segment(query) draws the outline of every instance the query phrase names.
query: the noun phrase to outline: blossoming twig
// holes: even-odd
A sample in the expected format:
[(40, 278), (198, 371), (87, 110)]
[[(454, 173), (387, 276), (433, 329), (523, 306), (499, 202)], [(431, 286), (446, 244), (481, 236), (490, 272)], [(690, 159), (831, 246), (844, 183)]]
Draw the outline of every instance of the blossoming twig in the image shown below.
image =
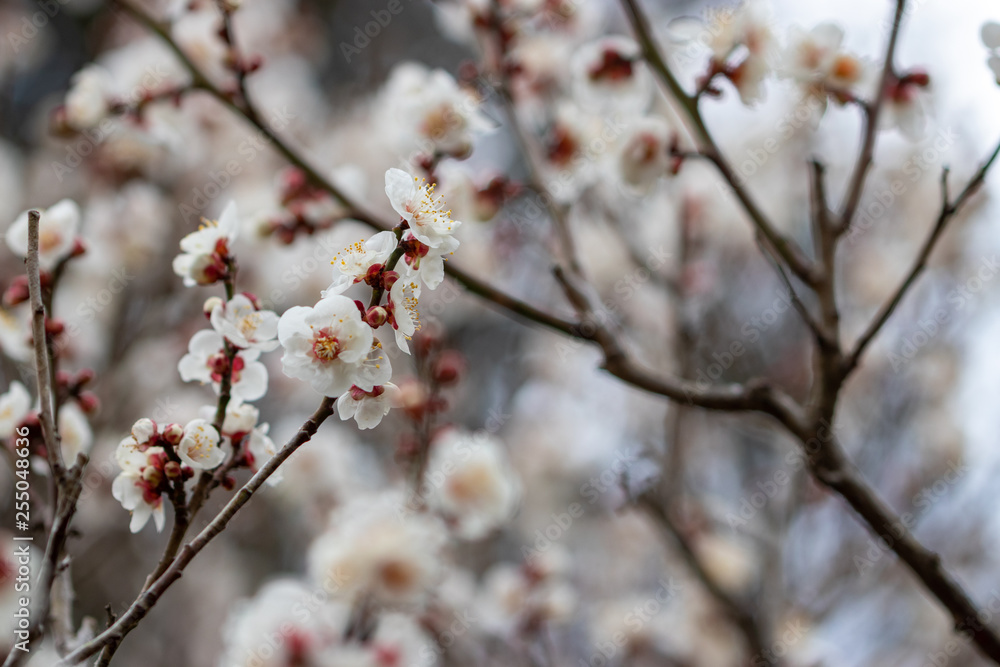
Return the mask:
[(65, 657), (59, 665), (73, 665), (81, 662), (112, 645), (118, 644), (149, 612), (170, 586), (182, 576), (184, 570), (197, 554), (225, 529), (234, 517), (287, 458), (314, 436), (320, 426), (333, 412), (335, 399), (326, 397), (314, 413), (291, 439), (272, 457), (253, 476), (199, 534), (181, 549), (178, 555), (162, 575), (155, 580), (109, 628)]

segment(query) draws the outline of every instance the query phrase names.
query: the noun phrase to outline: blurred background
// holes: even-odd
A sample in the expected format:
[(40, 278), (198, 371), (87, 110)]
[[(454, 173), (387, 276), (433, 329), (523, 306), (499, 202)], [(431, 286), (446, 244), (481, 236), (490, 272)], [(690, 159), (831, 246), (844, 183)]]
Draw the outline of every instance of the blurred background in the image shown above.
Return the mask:
[[(431, 425), (488, 431), (503, 440), (524, 488), (517, 516), (485, 539), (451, 545), (440, 603), (481, 618), (447, 651), (432, 643), (441, 664), (914, 666), (984, 664), (969, 644), (945, 655), (952, 633), (948, 617), (890, 552), (879, 547), (843, 502), (808, 480), (793, 440), (762, 415), (724, 415), (669, 405), (602, 372), (598, 350), (504, 315), (448, 281), (421, 301), (421, 331), (413, 358), (392, 357), (399, 382), (413, 396), (428, 391), (425, 368), (446, 352), (461, 360), (459, 377), (442, 387)], [(111, 497), (115, 447), (139, 417), (185, 422), (215, 400), (208, 388), (181, 382), (176, 368), (192, 334), (206, 325), (200, 309), (210, 290), (185, 288), (170, 268), (179, 239), (235, 200), (243, 223), (237, 246), (240, 289), (254, 292), (274, 311), (315, 303), (332, 278), (328, 262), (337, 250), (372, 233), (358, 221), (338, 221), (332, 201), (290, 215), (286, 194), (295, 175), (255, 129), (203, 92), (189, 92), (80, 133), (59, 132), (58, 114), (78, 70), (95, 61), (109, 72), (122, 100), (161, 90), (186, 76), (162, 41), (104, 0), (0, 0), (0, 228), (24, 210), (72, 198), (80, 204), (86, 253), (72, 262), (56, 296), (55, 312), (66, 324), (63, 370), (93, 369), (99, 407), (77, 428), (92, 456), (70, 550), (77, 622), (125, 609), (160, 556), (166, 536), (150, 529), (131, 535), (125, 510)], [(802, 400), (811, 380), (810, 340), (731, 193), (709, 165), (691, 161), (637, 192), (609, 175), (620, 111), (602, 106), (588, 119), (614, 135), (568, 166), (555, 158), (562, 107), (573, 97), (573, 54), (602, 36), (632, 34), (619, 4), (597, 0), (509, 4), (548, 16), (514, 44), (515, 99), (529, 132), (546, 150), (545, 178), (552, 188), (565, 183), (574, 239), (601, 302), (628, 332), (633, 352), (647, 366), (702, 382), (768, 377)], [(500, 104), (481, 90), (483, 48), (471, 22), (479, 3), (396, 0), (400, 11), (365, 40), (362, 31), (390, 3), (246, 0), (233, 16), (238, 45), (262, 62), (247, 83), (264, 119), (324, 173), (375, 211), (392, 214), (381, 188), (385, 169), (420, 165), (420, 145), (405, 132), (404, 68), (443, 69), (478, 95), (489, 128), (475, 135), (470, 156), (437, 163), (437, 181), (462, 225), (454, 265), (564, 317), (574, 316), (551, 275), (554, 230), (536, 198), (518, 189), (529, 173)], [(982, 606), (1000, 600), (998, 399), (1000, 390), (996, 174), (951, 227), (919, 283), (877, 339), (842, 395), (835, 429), (863, 474)], [(856, 235), (849, 234), (840, 256), (843, 337), (853, 341), (900, 280), (937, 214), (944, 165), (957, 192), (1000, 138), (1000, 95), (979, 30), (1000, 11), (986, 1), (910, 1), (897, 54), (898, 68), (927, 72), (926, 123), (913, 138), (892, 129), (882, 132)], [(283, 483), (262, 493), (194, 564), (118, 652), (118, 664), (219, 665), (233, 612), (276, 577), (302, 578), (308, 549), (332, 510), (354, 497), (400, 483), (399, 452), (425, 423), (401, 409), (370, 432), (335, 419), (287, 463)], [(840, 200), (861, 140), (858, 109), (831, 104), (820, 121), (802, 113), (801, 94), (789, 81), (771, 77), (762, 102), (746, 107), (728, 83), (702, 105), (710, 128), (762, 207), (785, 232), (809, 248), (807, 160), (816, 155), (827, 164), (832, 202)], [(892, 10), (889, 2), (798, 2), (772, 1), (769, 24), (782, 41), (790, 27), (833, 22), (844, 30), (844, 47), (878, 67)], [(228, 80), (215, 5), (197, 1), (143, 5), (154, 15), (173, 17), (172, 35), (215, 82)], [(712, 16), (701, 2), (646, 2), (657, 36), (686, 85), (703, 72), (711, 51), (682, 38), (684, 20)], [(258, 405), (276, 443), (284, 442), (313, 411), (317, 397), (307, 386), (283, 376), (277, 353), (270, 353), (270, 392)], [(16, 379), (33, 388), (25, 338), (27, 305), (3, 306), (0, 331), (2, 394)], [(523, 585), (525, 548), (546, 552), (558, 581), (540, 602)], [(630, 485), (663, 483), (670, 501), (670, 525), (628, 501)], [(0, 287), (8, 288), (23, 270), (19, 257), (1, 247)], [(646, 111), (679, 128), (677, 114), (653, 85)], [(748, 651), (747, 629), (732, 621), (734, 607), (749, 614), (761, 645)], [(0, 496), (4, 529), (11, 530), (11, 493)], [(11, 605), (10, 579), (0, 580), (0, 605)], [(560, 518), (576, 503), (583, 512), (564, 527)], [(705, 588), (704, 577), (716, 583), (731, 607)], [(666, 602), (655, 597), (666, 581), (672, 582)]]

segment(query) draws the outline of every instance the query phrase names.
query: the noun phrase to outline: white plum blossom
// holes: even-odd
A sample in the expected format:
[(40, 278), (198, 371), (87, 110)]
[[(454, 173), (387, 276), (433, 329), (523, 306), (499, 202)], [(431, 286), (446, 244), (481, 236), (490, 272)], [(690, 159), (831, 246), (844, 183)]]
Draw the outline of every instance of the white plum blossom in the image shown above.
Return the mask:
[(460, 244), (457, 238), (449, 237), (444, 239), (438, 247), (431, 248), (421, 243), (417, 251), (412, 253), (406, 253), (403, 258), (404, 265), (411, 275), (415, 276), (428, 288), (432, 290), (439, 286), (445, 277), (444, 263), (448, 257), (456, 251)]
[(733, 82), (744, 104), (751, 105), (762, 100), (764, 95), (763, 82), (772, 69), (777, 50), (777, 43), (771, 28), (772, 21), (770, 7), (764, 3), (756, 0), (749, 0), (734, 10), (722, 10), (711, 13), (708, 20), (711, 27), (709, 31), (709, 46), (712, 51), (714, 71), (720, 71)]
[(481, 611), (483, 628), (504, 637), (515, 631), (526, 622), (559, 624), (571, 617), (577, 603), (575, 590), (558, 573), (548, 574), (540, 571), (529, 564), (519, 567), (506, 563), (497, 563), (486, 572), (477, 607)]
[(92, 64), (83, 68), (72, 77), (70, 87), (65, 100), (65, 112), (67, 124), (74, 129), (81, 130), (95, 127), (111, 111), (111, 101), (114, 96), (114, 84), (110, 72), (101, 66)]
[(857, 98), (870, 83), (871, 73), (868, 64), (858, 57), (842, 50), (844, 31), (833, 23), (821, 23), (808, 32), (797, 26), (792, 26), (789, 31), (788, 41), (783, 57), (782, 75), (793, 80), (801, 86), (806, 94), (821, 101), (824, 106), (829, 95), (841, 103)]
[(31, 410), (31, 397), (24, 385), (14, 379), (4, 394), (0, 395), (0, 439), (9, 439), (13, 437), (15, 430), (22, 422)]
[(394, 125), (408, 135), (406, 143), (414, 143), (428, 154), (438, 153), (462, 158), (471, 152), (474, 137), (493, 128), (493, 124), (479, 109), (480, 104), (476, 94), (459, 86), (451, 75), (440, 69), (428, 70), (420, 64), (404, 63), (395, 67), (383, 93), (389, 108), (393, 110), (395, 121)]
[(30, 323), (27, 318), (28, 309), (22, 308), (11, 310), (0, 308), (0, 350), (11, 359), (20, 363), (33, 363), (33, 349), (31, 344)]
[[(220, 447), (227, 453), (235, 446), (242, 448), (237, 454), (254, 474), (277, 452), (277, 448), (269, 436), (269, 424), (258, 424), (260, 410), (248, 403), (235, 403), (231, 401), (227, 407), (222, 426)], [(278, 468), (265, 482), (269, 486), (275, 486), (282, 481), (282, 469)], [(210, 419), (214, 416), (215, 407), (206, 405), (201, 412), (203, 418)]]
[(396, 235), (390, 231), (384, 231), (376, 234), (366, 241), (355, 243), (339, 252), (330, 263), (334, 266), (335, 274), (334, 279), (330, 286), (323, 292), (322, 296), (341, 294), (353, 285), (364, 281), (370, 270), (373, 266), (384, 264), (389, 258), (397, 244)]
[[(59, 261), (70, 255), (74, 248), (81, 220), (81, 209), (75, 202), (69, 199), (64, 199), (46, 209), (36, 209), (40, 212), (39, 227), (39, 265), (44, 270), (52, 270)], [(6, 232), (6, 242), (11, 251), (21, 257), (26, 257), (28, 252), (28, 240), (29, 210), (21, 213)]]
[(289, 309), (281, 316), (278, 327), (278, 338), (284, 350), (282, 358), (283, 370), (286, 375), (309, 383), (314, 390), (326, 396), (337, 397), (355, 385), (367, 391), (380, 384), (384, 384), (391, 376), (391, 368), (388, 358), (381, 354), (371, 355), (374, 339), (371, 327), (363, 321), (357, 303), (343, 295), (331, 295), (322, 299), (313, 307), (297, 306)]
[[(178, 369), (183, 382), (197, 381), (206, 384), (211, 384), (217, 395), (221, 391), (222, 379), (230, 365), (225, 349), (224, 339), (217, 331), (205, 329), (195, 333), (189, 343), (189, 352), (178, 362)], [(266, 393), (268, 382), (267, 368), (257, 360), (261, 353), (259, 348), (250, 348), (237, 351), (231, 362), (231, 399), (237, 402), (258, 400)]]
[(580, 48), (574, 56), (572, 63), (574, 90), (578, 102), (585, 108), (595, 111), (627, 111), (631, 113), (641, 113), (649, 104), (654, 88), (651, 76), (643, 64), (639, 47), (634, 40), (623, 36), (614, 35), (603, 37)]
[(220, 434), (209, 421), (202, 419), (197, 419), (190, 422), (184, 427), (183, 436), (176, 447), (177, 454), (185, 464), (196, 470), (211, 470), (220, 465), (225, 458), (225, 453), (220, 446)]
[(659, 116), (649, 116), (637, 120), (627, 129), (619, 147), (616, 163), (618, 175), (625, 185), (638, 192), (647, 192), (668, 170), (671, 163), (670, 146), (673, 135), (672, 129), (665, 119)]
[(484, 433), (474, 435), (453, 430), (436, 439), (432, 444), (427, 470), (427, 479), (436, 481), (431, 485), (427, 500), (429, 506), (440, 513), (454, 528), (455, 534), (465, 539), (479, 539), (509, 520), (518, 506), (521, 494), (520, 479), (509, 462), (501, 440)]
[(446, 210), (443, 197), (435, 194), (435, 185), (426, 183), (426, 179), (415, 177), (402, 170), (393, 168), (387, 171), (385, 177), (385, 190), (393, 208), (409, 225), (409, 232), (423, 244), (435, 248), (445, 242), (462, 223), (451, 219), (451, 210)]
[(68, 401), (59, 408), (57, 424), (61, 445), (63, 458), (68, 464), (72, 464), (80, 453), (89, 453), (93, 440), (93, 433), (87, 418), (79, 406), (73, 401)]
[[(286, 667), (290, 665), (339, 665), (344, 663), (323, 660), (324, 654), (339, 643), (350, 612), (346, 606), (328, 603), (320, 605), (314, 603), (316, 591), (302, 582), (289, 579), (279, 579), (265, 585), (254, 598), (237, 606), (225, 623), (223, 630), (225, 649), (220, 665), (224, 667)], [(274, 637), (267, 645), (269, 650), (261, 651), (263, 637)], [(308, 614), (296, 613), (304, 609), (310, 609)]]
[(187, 235), (179, 242), (182, 253), (173, 259), (173, 269), (176, 274), (183, 278), (185, 286), (207, 285), (216, 282), (226, 274), (230, 247), (238, 235), (239, 222), (237, 210), (234, 202), (230, 202), (225, 208), (217, 221), (202, 218), (202, 225), (198, 230)]
[(272, 311), (258, 310), (252, 299), (244, 294), (237, 294), (226, 303), (220, 303), (211, 311), (210, 320), (214, 329), (236, 347), (246, 349), (255, 349), (265, 353), (278, 347), (277, 335), (278, 315)]
[[(157, 425), (149, 419), (141, 419), (134, 424), (130, 435), (121, 441), (116, 450), (116, 460), (122, 471), (114, 480), (112, 486), (112, 495), (124, 508), (132, 513), (130, 532), (139, 532), (152, 516), (158, 531), (162, 530), (165, 520), (162, 496), (169, 480), (165, 471), (169, 461), (166, 451), (158, 443)], [(173, 463), (175, 473), (180, 469)]]
[(417, 305), (421, 289), (418, 283), (410, 279), (399, 278), (389, 291), (387, 307), (389, 316), (387, 325), (393, 329), (395, 340), (399, 349), (408, 354), (409, 350), (408, 341), (418, 329), (418, 320)]
[(370, 391), (366, 391), (357, 387), (352, 387), (337, 399), (337, 410), (341, 420), (345, 421), (353, 417), (360, 429), (371, 429), (378, 425), (384, 416), (397, 404), (399, 391), (397, 386), (391, 383), (376, 386)]
[(425, 604), (428, 593), (439, 581), (443, 572), (441, 551), (447, 538), (443, 524), (436, 518), (425, 513), (407, 513), (402, 494), (390, 492), (376, 497), (358, 497), (336, 510), (331, 518), (330, 527), (312, 545), (308, 554), (309, 570), (314, 581), (329, 590), (338, 598), (353, 602), (366, 596), (376, 604), (389, 608), (419, 608)]

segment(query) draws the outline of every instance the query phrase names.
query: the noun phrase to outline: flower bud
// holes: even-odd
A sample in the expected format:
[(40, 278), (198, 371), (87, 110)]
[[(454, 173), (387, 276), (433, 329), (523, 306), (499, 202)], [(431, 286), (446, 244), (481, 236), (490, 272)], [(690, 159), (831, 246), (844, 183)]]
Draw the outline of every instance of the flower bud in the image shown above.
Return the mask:
[(100, 407), (100, 401), (94, 393), (89, 391), (83, 391), (77, 397), (77, 402), (81, 409), (88, 414), (92, 414), (98, 411)]
[(205, 301), (203, 305), (203, 312), (207, 319), (209, 318), (216, 307), (224, 305), (224, 300), (217, 296), (212, 296)]
[(82, 387), (91, 382), (95, 377), (95, 371), (90, 368), (84, 368), (78, 372), (75, 379), (75, 383), (77, 387)]
[(57, 318), (46, 319), (45, 324), (45, 329), (48, 334), (54, 336), (62, 334), (65, 330), (65, 326), (62, 320)]
[(3, 298), (4, 305), (8, 307), (12, 307), (28, 301), (30, 298), (27, 276), (21, 275), (16, 277), (4, 293)]
[(151, 466), (148, 466), (143, 469), (142, 476), (143, 479), (152, 486), (155, 487), (159, 485), (163, 478), (163, 472), (155, 467)]
[(398, 272), (394, 271), (387, 271), (382, 274), (382, 282), (384, 289), (391, 290), (392, 286), (397, 282), (400, 276)]
[(364, 318), (367, 323), (373, 328), (377, 328), (383, 325), (388, 320), (388, 311), (383, 306), (374, 306), (369, 308)]
[(445, 350), (436, 360), (432, 369), (432, 377), (438, 383), (444, 385), (450, 384), (456, 382), (464, 372), (466, 367), (466, 362), (464, 356), (459, 352), (455, 350)]
[(172, 423), (163, 428), (162, 437), (169, 443), (175, 446), (179, 444), (182, 439), (184, 434), (184, 430), (182, 426), (176, 423)]
[(168, 479), (176, 479), (182, 475), (182, 467), (177, 461), (169, 461), (164, 466), (163, 471)]

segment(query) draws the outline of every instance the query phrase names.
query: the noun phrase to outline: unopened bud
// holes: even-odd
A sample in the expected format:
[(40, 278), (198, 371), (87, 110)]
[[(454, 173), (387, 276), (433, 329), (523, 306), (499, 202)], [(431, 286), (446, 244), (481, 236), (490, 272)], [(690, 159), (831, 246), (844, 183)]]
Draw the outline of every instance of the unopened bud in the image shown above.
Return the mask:
[(167, 478), (172, 479), (176, 479), (182, 475), (182, 467), (177, 461), (170, 461), (165, 464), (163, 471)]
[(47, 319), (45, 323), (45, 328), (47, 333), (54, 336), (62, 334), (65, 329), (65, 325), (61, 319)]
[(216, 307), (224, 305), (224, 300), (217, 296), (212, 296), (205, 301), (203, 305), (203, 312), (208, 319)]
[(393, 286), (398, 280), (400, 276), (398, 272), (394, 271), (387, 271), (382, 274), (382, 282), (385, 290), (391, 290)]
[(365, 321), (373, 328), (377, 328), (383, 325), (388, 320), (388, 311), (383, 306), (374, 306), (369, 308), (365, 316)]
[(175, 423), (171, 423), (164, 427), (161, 435), (166, 441), (175, 446), (178, 445), (183, 438), (184, 432), (183, 427)]
[(157, 468), (152, 466), (147, 466), (142, 473), (142, 478), (152, 486), (155, 487), (159, 485), (163, 478), (163, 472)]
[(434, 380), (440, 384), (450, 384), (456, 382), (464, 372), (466, 367), (466, 362), (464, 356), (459, 352), (455, 350), (445, 350), (438, 358), (435, 362), (433, 367), (432, 374)]
[(88, 414), (96, 413), (100, 407), (100, 401), (94, 393), (89, 391), (84, 391), (79, 394), (76, 399), (78, 404), (83, 411)]

